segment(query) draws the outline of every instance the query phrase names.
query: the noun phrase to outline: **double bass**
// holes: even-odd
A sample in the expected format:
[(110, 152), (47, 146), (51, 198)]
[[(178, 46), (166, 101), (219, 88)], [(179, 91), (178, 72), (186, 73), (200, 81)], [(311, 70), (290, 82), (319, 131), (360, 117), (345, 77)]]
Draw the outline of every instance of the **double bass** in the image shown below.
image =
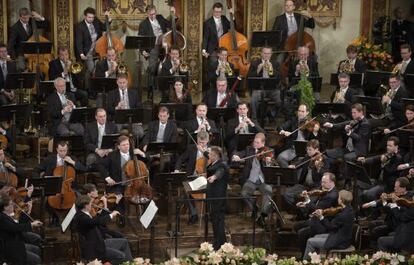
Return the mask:
[[(134, 153), (133, 159), (129, 161), (125, 164), (123, 169), (129, 183), (124, 192), (124, 196), (130, 201), (134, 203), (147, 202), (145, 201), (151, 200), (153, 195), (151, 186), (147, 183), (144, 179), (149, 177), (149, 172), (144, 162), (139, 160)], [(135, 146), (134, 142), (131, 138), (130, 140), (132, 148)]]
[[(176, 18), (175, 14), (172, 10), (170, 13), (172, 21), (171, 22), (171, 30), (162, 35), (161, 40), (162, 46), (165, 50), (165, 56), (164, 60), (165, 60), (168, 54), (171, 47), (174, 46), (178, 47), (181, 51), (185, 50), (186, 46), (187, 45), (185, 36), (179, 31), (177, 30), (176, 25)], [(171, 7), (175, 5), (173, 0), (169, 0), (167, 4)]]
[[(248, 41), (246, 36), (236, 31), (234, 21), (234, 15), (230, 12), (230, 31), (220, 37), (219, 42), (219, 47), (225, 47), (228, 51), (228, 61), (232, 63), (242, 76), (247, 76), (249, 70), (250, 64), (247, 60), (247, 53), (249, 48)], [(233, 6), (232, 1), (227, 0), (227, 6), (230, 10)]]
[(297, 31), (288, 37), (285, 43), (284, 50), (288, 51), (288, 55), (283, 63), (280, 68), (282, 81), (285, 82), (289, 72), (289, 64), (296, 59), (296, 53), (299, 47), (304, 46), (308, 47), (311, 55), (315, 50), (315, 42), (312, 36), (304, 30), (304, 15), (301, 16), (299, 24)]
[[(105, 33), (97, 40), (95, 49), (96, 51), (99, 55), (101, 59), (106, 56), (108, 47), (109, 48), (114, 48), (117, 53), (117, 54), (121, 54), (124, 50), (124, 45), (121, 40), (117, 37), (116, 36), (112, 36), (110, 28), (109, 16), (105, 14), (105, 19), (106, 33)], [(107, 1), (105, 1), (107, 9), (105, 10), (109, 11), (110, 7), (110, 6)]]
[(72, 182), (75, 181), (76, 173), (75, 169), (69, 165), (65, 162), (63, 166), (59, 166), (54, 169), (53, 174), (55, 176), (62, 176), (62, 183), (61, 192), (53, 196), (48, 196), (48, 202), (51, 207), (58, 210), (67, 210), (71, 208), (76, 201), (76, 197), (75, 193), (72, 189)]
[[(27, 54), (26, 57), (28, 65), (29, 70), (36, 73), (36, 77), (35, 90), (37, 91), (38, 87), (37, 87), (40, 82), (40, 75), (42, 74), (47, 81), (48, 79), (49, 63), (52, 59), (52, 54)], [(39, 34), (37, 26), (35, 19), (31, 18), (31, 26), (33, 31), (33, 35), (28, 39), (28, 42), (41, 42), (50, 43), (50, 41), (44, 37)], [(30, 10), (35, 12), (33, 0), (29, 0)]]

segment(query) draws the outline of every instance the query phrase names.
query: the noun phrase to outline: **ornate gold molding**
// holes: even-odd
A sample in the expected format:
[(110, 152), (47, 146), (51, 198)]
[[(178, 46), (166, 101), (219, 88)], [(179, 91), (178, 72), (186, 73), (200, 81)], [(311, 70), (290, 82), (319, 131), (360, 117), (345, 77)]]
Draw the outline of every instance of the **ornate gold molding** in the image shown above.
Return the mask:
[(64, 46), (68, 47), (73, 54), (73, 49), (72, 45), (74, 45), (73, 12), (73, 0), (58, 0), (53, 2), (53, 36), (54, 50), (56, 54), (58, 46)]
[[(262, 31), (266, 30), (267, 14), (267, 0), (250, 0), (252, 1), (248, 1), (248, 14), (247, 18), (248, 24), (247, 33), (249, 40), (251, 40), (251, 36), (253, 31)], [(251, 48), (250, 55), (250, 59), (255, 58), (260, 56), (260, 49), (256, 48)]]
[(7, 20), (7, 0), (3, 0), (1, 1), (0, 2), (0, 14), (4, 14), (2, 15), (2, 19), (0, 19), (0, 40), (2, 40), (2, 42), (7, 44), (7, 27), (8, 29)]
[[(187, 21), (184, 21), (184, 34), (187, 39), (187, 48), (185, 51), (184, 57), (186, 59), (191, 71), (193, 79), (201, 80), (202, 74), (202, 58), (201, 54), (202, 38), (203, 30), (202, 28), (204, 15), (204, 1), (194, 0), (190, 0), (188, 1), (184, 1), (184, 17)], [(203, 82), (198, 82), (199, 87)], [(199, 92), (202, 89), (197, 88)]]

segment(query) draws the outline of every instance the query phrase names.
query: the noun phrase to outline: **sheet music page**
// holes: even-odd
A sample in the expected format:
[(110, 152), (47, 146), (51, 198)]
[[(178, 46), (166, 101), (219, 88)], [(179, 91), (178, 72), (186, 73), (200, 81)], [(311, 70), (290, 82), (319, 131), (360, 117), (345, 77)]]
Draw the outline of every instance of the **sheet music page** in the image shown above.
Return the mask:
[(142, 215), (140, 219), (141, 224), (143, 225), (145, 229), (147, 229), (149, 225), (150, 225), (158, 210), (158, 208), (153, 200), (152, 200), (145, 211)]
[(189, 185), (193, 191), (194, 191), (206, 188), (207, 184), (207, 179), (205, 177), (201, 176), (190, 182), (189, 181)]
[(76, 208), (74, 203), (73, 205), (68, 213), (61, 224), (62, 233), (63, 232), (65, 232), (68, 227), (73, 219), (76, 213)]

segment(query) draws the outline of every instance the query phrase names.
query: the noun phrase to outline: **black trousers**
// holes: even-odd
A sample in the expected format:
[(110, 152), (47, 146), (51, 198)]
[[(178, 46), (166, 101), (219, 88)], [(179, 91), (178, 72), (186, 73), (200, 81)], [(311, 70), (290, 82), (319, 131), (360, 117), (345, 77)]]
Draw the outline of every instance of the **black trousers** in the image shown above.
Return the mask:
[(213, 246), (215, 250), (217, 250), (226, 242), (225, 233), (225, 209), (226, 201), (224, 200), (215, 200), (208, 202), (210, 215), (213, 229), (213, 235), (214, 239)]

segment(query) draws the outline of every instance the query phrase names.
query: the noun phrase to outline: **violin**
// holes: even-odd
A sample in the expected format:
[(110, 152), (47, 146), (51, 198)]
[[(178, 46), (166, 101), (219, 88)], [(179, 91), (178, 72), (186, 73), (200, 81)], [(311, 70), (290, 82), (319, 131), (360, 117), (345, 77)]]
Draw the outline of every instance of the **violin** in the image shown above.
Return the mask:
[[(149, 177), (149, 172), (144, 162), (139, 160), (135, 154), (131, 156), (134, 158), (125, 164), (123, 169), (128, 180), (130, 180), (129, 183), (124, 192), (124, 196), (132, 202), (137, 203), (143, 200), (150, 200), (153, 195), (151, 186), (142, 179)], [(136, 142), (130, 137), (131, 146), (134, 147)]]
[(299, 168), (310, 162), (310, 167), (315, 167), (316, 165), (316, 163), (322, 163), (324, 158), (324, 154), (326, 151), (322, 152), (316, 152), (313, 156), (306, 160), (302, 162), (295, 166), (295, 168)]
[(320, 197), (325, 196), (328, 192), (328, 190), (318, 189), (314, 189), (316, 190), (308, 191), (307, 190), (307, 194), (310, 198), (312, 196), (316, 197)]
[(269, 157), (269, 158), (273, 158), (273, 149), (269, 147), (264, 146), (264, 147), (258, 149), (257, 159), (260, 160), (264, 160)]
[(103, 200), (102, 202), (101, 198), (104, 197), (107, 199), (107, 203), (114, 204), (116, 203), (117, 195), (114, 193), (108, 193), (110, 194), (106, 194), (100, 197), (95, 198), (92, 200), (92, 204), (91, 215), (95, 217), (100, 210), (105, 210), (105, 206)]
[(76, 173), (75, 169), (69, 165), (65, 162), (63, 166), (59, 166), (54, 169), (53, 174), (55, 176), (62, 176), (62, 185), (61, 192), (53, 196), (48, 196), (48, 202), (51, 207), (55, 209), (62, 210), (67, 210), (71, 208), (76, 201), (76, 197), (75, 193), (72, 189), (72, 182), (75, 181)]
[[(332, 207), (324, 209), (322, 209), (322, 215), (325, 217), (330, 217), (334, 216), (340, 212), (346, 207), (342, 206), (338, 206), (336, 207)], [(310, 216), (312, 217), (316, 215), (313, 212)]]

